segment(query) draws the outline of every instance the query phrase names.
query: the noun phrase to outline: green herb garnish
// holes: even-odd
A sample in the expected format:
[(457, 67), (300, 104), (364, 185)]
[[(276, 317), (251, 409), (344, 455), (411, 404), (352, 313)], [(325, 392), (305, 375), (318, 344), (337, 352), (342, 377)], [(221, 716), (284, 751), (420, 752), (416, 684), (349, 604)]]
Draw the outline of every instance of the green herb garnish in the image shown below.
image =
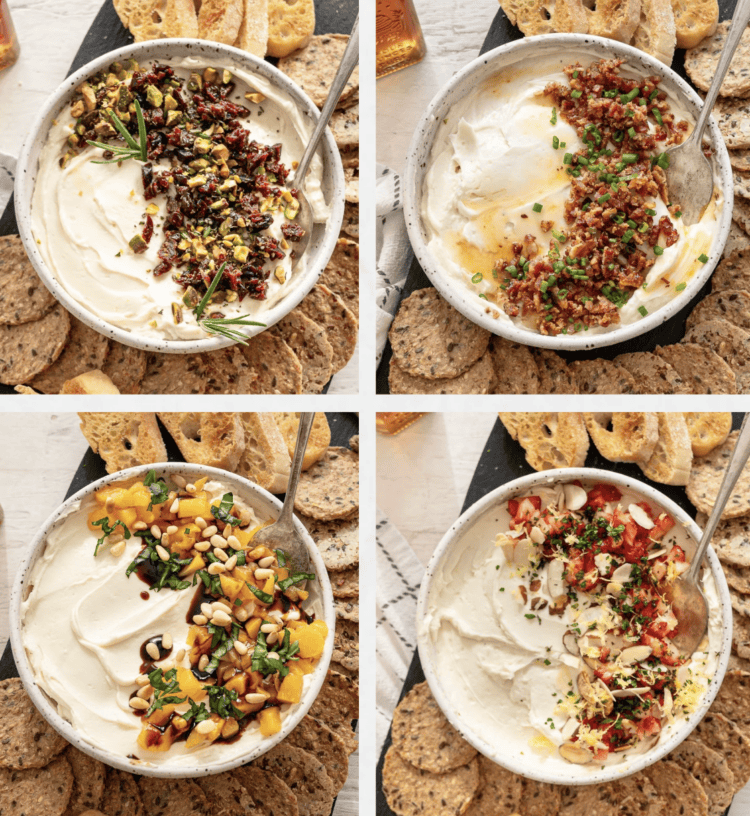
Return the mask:
[(273, 596), (260, 590), (256, 587), (246, 581), (246, 585), (250, 590), (258, 599), (267, 604), (273, 603)]
[(154, 711), (161, 709), (166, 705), (177, 705), (185, 702), (187, 698), (175, 696), (175, 692), (180, 692), (180, 686), (176, 679), (176, 669), (171, 669), (165, 673), (161, 668), (157, 668), (148, 674), (149, 682), (154, 689), (154, 701), (146, 713), (146, 717), (150, 716)]
[(211, 514), (218, 520), (233, 527), (241, 525), (241, 520), (231, 514), (231, 510), (234, 504), (233, 493), (226, 493), (223, 496), (219, 506), (211, 505)]
[(126, 525), (120, 520), (118, 520), (110, 527), (108, 517), (104, 517), (93, 522), (92, 521), (93, 526), (97, 526), (101, 527), (103, 533), (102, 537), (98, 539), (95, 549), (94, 556), (96, 556), (100, 547), (108, 536), (113, 533), (118, 526), (122, 527), (124, 539), (129, 539), (131, 534)]
[(315, 580), (315, 574), (311, 573), (295, 572), (290, 576), (278, 582), (279, 587), (283, 592), (291, 586), (306, 580)]
[(139, 138), (137, 142), (119, 118), (112, 109), (108, 109), (113, 125), (125, 142), (128, 147), (122, 147), (103, 142), (87, 140), (88, 145), (113, 153), (114, 157), (109, 160), (91, 161), (96, 164), (103, 164), (118, 163), (133, 158), (145, 163), (147, 159), (147, 139), (145, 123), (140, 105), (137, 98), (134, 103), (138, 127)]

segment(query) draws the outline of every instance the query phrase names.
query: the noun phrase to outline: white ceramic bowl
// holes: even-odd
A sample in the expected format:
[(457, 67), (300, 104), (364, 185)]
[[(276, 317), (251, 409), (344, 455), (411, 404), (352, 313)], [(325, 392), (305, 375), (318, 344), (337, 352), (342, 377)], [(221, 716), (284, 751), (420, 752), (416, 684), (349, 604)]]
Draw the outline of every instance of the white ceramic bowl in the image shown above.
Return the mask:
[(600, 766), (565, 764), (562, 770), (545, 768), (544, 759), (526, 746), (525, 752), (515, 750), (507, 744), (490, 744), (458, 715), (443, 684), (447, 680), (436, 672), (436, 656), (434, 644), (422, 623), (429, 610), (433, 581), (450, 554), (462, 546), (463, 539), (476, 525), (484, 523), (495, 533), (500, 531), (501, 522), (496, 521), (503, 505), (511, 498), (526, 494), (534, 488), (579, 479), (583, 482), (606, 482), (640, 495), (643, 499), (671, 514), (678, 525), (683, 525), (695, 545), (700, 539), (701, 531), (685, 511), (660, 492), (638, 480), (605, 470), (589, 468), (569, 468), (535, 473), (512, 481), (492, 491), (469, 508), (451, 527), (440, 542), (431, 559), (420, 589), (417, 610), (418, 646), (422, 666), (431, 691), (449, 721), (479, 752), (515, 773), (546, 783), (572, 785), (596, 784), (627, 776), (652, 764), (676, 748), (691, 732), (707, 712), (717, 693), (726, 671), (731, 650), (732, 632), (732, 610), (728, 587), (718, 558), (712, 548), (708, 549), (707, 560), (717, 587), (723, 625), (720, 651), (716, 673), (699, 706), (680, 728), (661, 741), (650, 751), (620, 764)]
[(723, 194), (724, 202), (706, 264), (695, 274), (681, 294), (645, 317), (631, 324), (597, 334), (586, 332), (570, 335), (546, 336), (516, 325), (509, 319), (499, 319), (487, 313), (487, 302), (470, 293), (464, 284), (443, 271), (440, 260), (428, 249), (428, 239), (421, 215), (422, 190), (437, 129), (452, 107), (485, 80), (503, 70), (509, 70), (519, 61), (564, 53), (572, 50), (588, 52), (592, 58), (623, 58), (625, 65), (662, 78), (662, 86), (673, 91), (697, 119), (702, 103), (697, 93), (671, 69), (638, 49), (612, 40), (581, 34), (556, 34), (524, 38), (499, 47), (480, 56), (452, 77), (433, 99), (416, 129), (410, 148), (404, 182), (404, 211), (409, 238), (419, 263), (441, 295), (464, 316), (491, 332), (513, 341), (531, 346), (561, 350), (584, 350), (620, 343), (658, 327), (690, 302), (707, 280), (721, 257), (730, 229), (733, 198), (733, 178), (729, 157), (718, 127), (712, 117), (706, 133), (714, 149), (714, 176)]
[[(144, 475), (153, 468), (158, 477), (181, 474), (191, 482), (203, 476), (222, 481), (239, 498), (264, 517), (278, 518), (282, 502), (265, 490), (243, 478), (219, 469), (180, 463), (162, 463), (143, 467), (135, 467), (109, 475), (86, 486), (69, 498), (50, 516), (30, 543), (28, 554), (20, 567), (11, 591), (10, 608), (11, 646), (20, 677), (34, 704), (49, 723), (68, 741), (89, 755), (109, 765), (129, 772), (160, 777), (178, 778), (202, 776), (226, 771), (246, 763), (263, 754), (281, 741), (293, 730), (310, 708), (323, 684), (332, 653), (335, 620), (332, 591), (325, 566), (318, 549), (300, 521), (295, 518), (295, 524), (309, 548), (312, 565), (317, 580), (308, 583), (309, 604), (319, 604), (323, 611), (322, 617), (330, 628), (322, 657), (310, 677), (311, 681), (301, 700), (282, 721), (281, 731), (250, 747), (247, 752), (226, 761), (202, 764), (200, 750), (195, 751), (195, 764), (171, 767), (128, 758), (93, 745), (81, 736), (71, 723), (58, 713), (56, 703), (36, 685), (34, 674), (24, 647), (20, 606), (32, 589), (28, 580), (34, 565), (43, 554), (48, 534), (74, 503), (84, 501), (104, 486), (115, 481)], [(54, 627), (50, 628), (50, 637), (54, 637)]]
[[(185, 57), (199, 57), (211, 65), (244, 69), (265, 77), (295, 102), (313, 127), (319, 116), (318, 109), (301, 88), (271, 64), (234, 47), (207, 41), (187, 39), (172, 39), (136, 43), (108, 53), (88, 63), (65, 80), (49, 98), (39, 113), (25, 142), (18, 160), (15, 187), (15, 209), (19, 232), (31, 262), (44, 284), (65, 308), (93, 329), (124, 344), (146, 350), (170, 353), (190, 353), (213, 350), (231, 345), (232, 341), (217, 336), (194, 340), (173, 340), (139, 337), (104, 320), (71, 297), (46, 264), (39, 251), (31, 229), (32, 202), (40, 155), (53, 121), (69, 104), (75, 89), (84, 81), (113, 62), (134, 58), (141, 64), (154, 61), (167, 62)], [(323, 161), (323, 191), (330, 208), (330, 217), (323, 223), (315, 225), (306, 254), (306, 268), (289, 294), (257, 319), (270, 327), (295, 308), (315, 284), (334, 250), (343, 218), (345, 180), (339, 152), (330, 130), (326, 129), (319, 151)], [(260, 327), (246, 327), (242, 330), (251, 336), (265, 330)]]

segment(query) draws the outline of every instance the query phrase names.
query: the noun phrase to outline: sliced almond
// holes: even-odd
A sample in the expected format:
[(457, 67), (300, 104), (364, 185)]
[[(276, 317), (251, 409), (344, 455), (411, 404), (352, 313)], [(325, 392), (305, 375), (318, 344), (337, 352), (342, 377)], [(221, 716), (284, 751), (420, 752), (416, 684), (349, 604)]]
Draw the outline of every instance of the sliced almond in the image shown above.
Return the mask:
[(581, 509), (587, 503), (587, 493), (582, 487), (572, 484), (564, 484), (564, 490), (566, 505), (568, 509), (573, 511)]
[(636, 504), (630, 504), (628, 508), (629, 513), (638, 526), (648, 530), (652, 529), (655, 525), (643, 508), (642, 508)]
[(624, 649), (620, 656), (620, 662), (624, 665), (629, 665), (633, 663), (640, 662), (648, 658), (652, 653), (652, 648), (644, 645), (638, 645)]
[(587, 764), (593, 761), (594, 757), (593, 752), (581, 745), (573, 743), (565, 743), (559, 747), (558, 751), (561, 757), (567, 761), (574, 764)]

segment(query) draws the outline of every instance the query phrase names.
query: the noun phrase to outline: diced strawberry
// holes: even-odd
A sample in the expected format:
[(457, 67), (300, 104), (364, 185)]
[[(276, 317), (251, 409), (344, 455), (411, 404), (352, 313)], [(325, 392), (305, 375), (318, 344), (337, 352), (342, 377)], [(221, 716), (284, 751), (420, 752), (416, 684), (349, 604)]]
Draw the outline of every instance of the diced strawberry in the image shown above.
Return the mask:
[(674, 519), (668, 514), (663, 514), (661, 517), (655, 520), (655, 527), (650, 531), (649, 531), (651, 539), (657, 541), (661, 539), (675, 524)]
[(622, 497), (621, 493), (615, 486), (601, 483), (595, 485), (588, 493), (586, 507), (590, 507), (596, 509), (602, 509), (606, 503), (619, 501)]

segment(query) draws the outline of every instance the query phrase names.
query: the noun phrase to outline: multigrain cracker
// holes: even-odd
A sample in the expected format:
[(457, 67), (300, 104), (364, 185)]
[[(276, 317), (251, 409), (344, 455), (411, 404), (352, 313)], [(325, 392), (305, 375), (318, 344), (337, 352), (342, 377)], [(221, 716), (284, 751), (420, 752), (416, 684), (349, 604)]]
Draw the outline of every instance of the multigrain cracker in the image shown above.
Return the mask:
[(149, 816), (213, 816), (211, 807), (206, 797), (198, 785), (190, 779), (159, 778), (148, 776), (140, 776), (137, 782), (142, 802), (145, 812)]
[(329, 816), (334, 798), (334, 785), (323, 764), (310, 752), (283, 741), (253, 761), (255, 766), (274, 773), (286, 782), (297, 798), (300, 816)]
[(336, 618), (355, 622), (359, 622), (359, 605), (357, 600), (351, 599), (340, 599), (335, 601), (334, 607), (335, 607)]
[(490, 340), (489, 351), (495, 375), (493, 394), (535, 394), (539, 392), (539, 371), (533, 355), (528, 346), (510, 341), (497, 335), (493, 335)]
[(429, 379), (404, 372), (392, 358), (390, 362), (389, 375), (389, 389), (392, 394), (488, 394), (493, 393), (495, 380), (495, 372), (489, 352), (485, 352), (482, 357), (459, 376), (450, 378)]
[(230, 772), (223, 774), (216, 774), (196, 778), (195, 782), (199, 786), (210, 803), (212, 810), (212, 816), (256, 816), (255, 803), (247, 789), (241, 782), (237, 776)]
[(732, 216), (733, 222), (741, 228), (745, 234), (750, 233), (750, 202), (742, 198), (736, 198), (733, 205)]
[(669, 760), (662, 760), (645, 769), (642, 773), (650, 780), (659, 795), (664, 800), (659, 816), (708, 816), (708, 797), (701, 783), (696, 779), (682, 766)]
[(39, 768), (46, 765), (67, 746), (66, 740), (57, 733), (39, 713), (24, 690), (21, 680), (16, 677), (0, 681), (0, 758), (0, 768), (20, 769)]
[(101, 369), (108, 354), (109, 342), (107, 337), (95, 331), (71, 315), (71, 325), (67, 341), (61, 353), (51, 366), (32, 380), (29, 384), (38, 391), (48, 394), (59, 394), (65, 382), (87, 371)]
[(511, 814), (519, 811), (522, 797), (522, 778), (479, 754), (478, 758), (480, 782), (479, 786), (466, 812), (466, 816), (497, 816), (498, 813)]
[(569, 364), (577, 383), (579, 394), (629, 394), (640, 393), (633, 375), (617, 363), (606, 359), (595, 359), (591, 360), (576, 360)]
[(358, 204), (347, 200), (345, 204), (344, 214), (341, 231), (354, 240), (359, 240), (359, 211)]
[(318, 279), (319, 283), (325, 285), (334, 293), (339, 296), (354, 315), (358, 317), (359, 309), (359, 246), (356, 242), (343, 238), (339, 238), (328, 263)]
[(330, 447), (325, 453), (310, 469), (301, 475), (294, 506), (297, 512), (316, 519), (327, 521), (342, 518), (358, 508), (359, 504), (359, 462), (358, 455), (347, 448), (339, 447)]
[(711, 276), (711, 287), (713, 292), (731, 289), (735, 290), (739, 289), (750, 291), (750, 251), (744, 250), (736, 250), (720, 262)]
[(647, 777), (641, 773), (629, 777), (595, 785), (578, 786), (571, 788), (564, 788), (562, 792), (562, 805), (559, 816), (611, 816), (662, 816), (662, 808), (665, 803)]
[(551, 816), (558, 813), (561, 803), (561, 795), (559, 786), (540, 782), (523, 777), (522, 784), (522, 791), (521, 806), (522, 816)]
[(726, 673), (718, 693), (711, 707), (712, 712), (722, 714), (734, 723), (744, 733), (746, 737), (750, 737), (750, 675), (738, 671)]
[(344, 667), (350, 671), (355, 672), (359, 670), (359, 624), (355, 622), (346, 620), (338, 620), (336, 624), (336, 628), (334, 636), (334, 647), (331, 660), (341, 663)]
[(714, 318), (698, 323), (687, 331), (683, 339), (683, 343), (697, 343), (713, 351), (721, 357), (734, 373), (736, 384), (737, 393), (748, 393), (750, 389), (750, 333), (739, 328), (723, 318)]
[(321, 393), (333, 374), (333, 362), (334, 351), (324, 328), (299, 310), (295, 309), (275, 324), (275, 328), (299, 360), (301, 366), (302, 386), (302, 393)]
[[(734, 251), (750, 249), (750, 236), (735, 220), (732, 220), (729, 235), (723, 253), (724, 258), (729, 257)], [(735, 208), (733, 211), (733, 219), (737, 209), (738, 201), (735, 199)]]
[(207, 372), (206, 394), (225, 394), (248, 393), (254, 385), (258, 375), (250, 366), (247, 360), (240, 350), (239, 346), (228, 347), (204, 353), (203, 357)]
[(338, 571), (329, 573), (329, 579), (331, 584), (334, 597), (340, 599), (359, 598), (359, 568), (349, 568)]
[(122, 344), (110, 338), (109, 351), (101, 369), (103, 373), (110, 378), (121, 394), (140, 394), (141, 383), (146, 372), (147, 354), (142, 350)]
[(709, 294), (696, 306), (688, 317), (686, 323), (686, 329), (690, 329), (701, 322), (714, 318), (724, 318), (734, 325), (746, 331), (750, 331), (750, 292), (738, 289), (730, 289)]
[[(719, 58), (724, 48), (731, 20), (719, 23), (713, 35), (707, 37), (697, 46), (686, 51), (685, 58), (685, 70), (696, 86), (704, 92), (708, 90), (715, 75)], [(745, 29), (719, 92), (723, 97), (742, 97), (750, 92), (750, 29)]]
[(727, 562), (722, 562), (722, 567), (729, 587), (745, 594), (750, 594), (750, 567), (740, 567)]
[(346, 148), (359, 144), (359, 105), (357, 104), (345, 109), (335, 111), (331, 118), (330, 127), (337, 145), (341, 148)]
[(0, 383), (11, 385), (28, 383), (32, 378), (46, 370), (60, 355), (66, 343), (70, 328), (70, 318), (67, 312), (59, 303), (39, 320), (18, 325), (0, 325)]
[(426, 288), (413, 293), (403, 301), (389, 331), (389, 337), (393, 351), (393, 358), (401, 370), (412, 375), (433, 379), (456, 377), (463, 373), (486, 352), (491, 334), (470, 321), (443, 299), (434, 288)]
[[(706, 456), (694, 460), (686, 494), (693, 505), (703, 513), (710, 514), (713, 506), (739, 434), (736, 430), (728, 436), (724, 443), (718, 446)], [(743, 469), (722, 514), (722, 519), (738, 518), (750, 514), (750, 464)]]
[(72, 745), (68, 745), (65, 754), (73, 772), (74, 782), (69, 804), (69, 813), (76, 813), (86, 809), (97, 809), (101, 804), (105, 785), (106, 767), (103, 763), (89, 756)]
[(286, 738), (283, 743), (292, 745), (307, 751), (314, 755), (323, 765), (334, 786), (334, 797), (338, 794), (345, 784), (348, 774), (348, 754), (344, 740), (324, 723), (307, 714)]
[(470, 762), (477, 752), (448, 721), (435, 700), (427, 683), (423, 682), (414, 686), (398, 704), (394, 712), (391, 731), (393, 745), (401, 757), (417, 768), (437, 774), (448, 772)]
[[(719, 522), (712, 538), (712, 545), (717, 554), (724, 563), (740, 567), (750, 567), (750, 518), (730, 518)], [(703, 529), (706, 525), (709, 514), (700, 512), (696, 515), (696, 523)]]
[(750, 597), (730, 587), (729, 591), (732, 608), (738, 614), (746, 617), (750, 617)]
[(129, 773), (111, 768), (107, 768), (105, 788), (101, 807), (108, 816), (145, 816), (143, 806), (135, 777)]
[(750, 149), (739, 149), (737, 150), (728, 150), (731, 165), (733, 169), (742, 172), (750, 172)]
[(251, 370), (256, 374), (247, 393), (253, 394), (298, 394), (302, 392), (302, 367), (298, 357), (275, 329), (270, 329), (248, 340), (248, 344), (242, 346), (242, 352)]
[[(318, 107), (322, 107), (327, 97), (334, 76), (348, 43), (348, 35), (337, 34), (316, 35), (302, 50), (280, 60), (278, 68), (300, 86), (311, 98)], [(338, 107), (344, 107), (349, 99), (357, 93), (359, 88), (359, 70), (357, 66), (347, 82), (338, 103)]]
[(668, 755), (668, 759), (684, 768), (702, 785), (708, 797), (708, 816), (722, 816), (731, 803), (734, 791), (734, 776), (727, 762), (721, 754), (709, 748), (697, 740), (687, 739)]
[(64, 756), (59, 756), (42, 768), (28, 768), (24, 770), (0, 768), (0, 814), (11, 816), (61, 816), (66, 809), (73, 787), (73, 775), (70, 765)]
[(301, 515), (300, 518), (313, 538), (329, 571), (344, 570), (359, 564), (359, 523), (357, 519), (344, 518), (340, 520), (328, 521), (323, 521)]
[(141, 382), (140, 393), (145, 394), (205, 394), (208, 385), (209, 369), (203, 354), (165, 354), (153, 352), (148, 355), (146, 371)]
[[(713, 115), (721, 132), (727, 147), (731, 149), (741, 149), (750, 147), (750, 100), (744, 99), (727, 98), (718, 100), (713, 110)], [(732, 213), (734, 218), (737, 213)]]
[[(733, 614), (732, 645), (732, 651), (745, 659), (750, 659), (750, 621), (744, 615)], [(750, 744), (750, 739), (747, 743)]]
[(438, 775), (419, 769), (402, 759), (395, 748), (391, 745), (386, 755), (383, 768), (383, 791), (390, 808), (399, 816), (458, 816), (466, 812), (479, 786), (479, 766), (476, 758), (466, 765), (461, 766), (450, 772)]
[(728, 765), (734, 776), (734, 789), (735, 793), (743, 788), (750, 779), (750, 741), (743, 734), (737, 726), (721, 714), (709, 711), (695, 729), (691, 738), (695, 738), (708, 747), (720, 753), (727, 761)]
[(322, 687), (309, 712), (311, 716), (323, 722), (338, 733), (339, 726), (345, 726), (345, 730), (351, 732), (351, 721), (358, 719), (359, 705), (358, 686), (354, 681), (329, 669)]
[(539, 394), (575, 394), (579, 393), (577, 381), (573, 371), (568, 366), (564, 359), (554, 351), (535, 348), (533, 352), (539, 373)]
[(353, 355), (357, 340), (358, 322), (354, 314), (350, 311), (345, 302), (328, 287), (322, 284), (316, 284), (310, 292), (302, 301), (297, 308), (325, 329), (326, 336), (333, 349), (332, 367), (334, 374), (345, 367)]
[(54, 307), (56, 300), (39, 278), (28, 258), (19, 235), (0, 236), (0, 324), (18, 325), (40, 319)]
[(683, 342), (662, 347), (657, 345), (655, 353), (671, 365), (692, 393), (697, 394), (737, 394), (737, 383), (735, 375), (726, 361), (713, 350), (698, 344)]
[(297, 798), (286, 783), (275, 774), (252, 765), (247, 765), (236, 768), (228, 773), (236, 776), (253, 797), (259, 816), (299, 816), (299, 810)]
[(690, 393), (690, 388), (683, 380), (675, 369), (665, 360), (651, 352), (634, 352), (619, 355), (615, 358), (615, 362), (627, 369), (634, 377), (641, 392), (645, 394), (685, 394)]

